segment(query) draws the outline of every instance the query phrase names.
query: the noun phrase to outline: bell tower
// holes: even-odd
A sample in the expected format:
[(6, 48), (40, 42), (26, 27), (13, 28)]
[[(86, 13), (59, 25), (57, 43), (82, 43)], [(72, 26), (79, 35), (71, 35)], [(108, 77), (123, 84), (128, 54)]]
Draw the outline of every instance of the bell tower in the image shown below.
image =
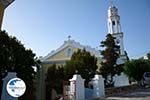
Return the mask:
[(115, 41), (116, 45), (120, 46), (119, 54), (120, 56), (118, 60), (117, 61), (118, 64), (123, 64), (127, 59), (124, 48), (123, 39), (123, 33), (121, 29), (120, 17), (118, 13), (118, 9), (111, 3), (108, 9), (108, 16), (107, 20), (108, 24), (108, 33), (111, 34), (112, 34), (112, 35), (115, 39)]
[(110, 34), (116, 33), (120, 33), (121, 31), (120, 18), (120, 16), (118, 14), (118, 10), (115, 6), (111, 5), (108, 10), (108, 33), (112, 33)]

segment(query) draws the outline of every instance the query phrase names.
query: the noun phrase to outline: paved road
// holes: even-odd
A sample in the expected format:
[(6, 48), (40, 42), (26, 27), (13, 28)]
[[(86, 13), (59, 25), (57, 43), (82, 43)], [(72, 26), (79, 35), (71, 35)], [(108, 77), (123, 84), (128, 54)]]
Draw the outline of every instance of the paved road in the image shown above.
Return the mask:
[(150, 100), (150, 88), (139, 88), (141, 89), (137, 89), (136, 91), (130, 93), (122, 94), (124, 93), (117, 94), (113, 96), (104, 98), (99, 98), (94, 100)]

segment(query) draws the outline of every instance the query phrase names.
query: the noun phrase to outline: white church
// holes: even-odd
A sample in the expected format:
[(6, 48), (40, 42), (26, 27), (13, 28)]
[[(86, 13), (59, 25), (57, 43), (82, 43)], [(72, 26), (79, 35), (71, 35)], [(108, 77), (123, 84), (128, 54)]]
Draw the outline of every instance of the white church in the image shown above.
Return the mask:
[[(76, 41), (69, 38), (66, 42), (65, 40), (64, 43), (57, 49), (53, 51), (46, 56), (42, 58), (41, 59), (42, 62), (41, 67), (39, 74), (38, 86), (37, 99), (38, 100), (45, 100), (45, 91), (46, 87), (45, 86), (45, 82), (47, 70), (52, 64), (61, 65), (65, 65), (66, 61), (70, 60), (70, 59), (72, 55), (74, 51), (75, 53), (78, 49), (82, 49), (84, 48), (92, 54), (90, 55), (93, 55), (98, 58), (98, 63), (96, 64), (100, 64), (101, 59), (102, 61), (102, 56), (100, 55), (100, 51), (94, 48), (92, 48), (89, 46), (85, 46)], [(126, 62), (127, 60), (127, 59), (124, 48), (123, 37), (124, 35), (121, 29), (121, 26), (120, 17), (118, 13), (118, 9), (113, 5), (110, 5), (108, 9), (108, 15), (107, 19), (108, 25), (108, 32), (110, 35), (111, 33), (114, 38), (115, 36), (115, 43), (120, 46), (120, 56), (117, 61), (117, 64), (122, 64)]]

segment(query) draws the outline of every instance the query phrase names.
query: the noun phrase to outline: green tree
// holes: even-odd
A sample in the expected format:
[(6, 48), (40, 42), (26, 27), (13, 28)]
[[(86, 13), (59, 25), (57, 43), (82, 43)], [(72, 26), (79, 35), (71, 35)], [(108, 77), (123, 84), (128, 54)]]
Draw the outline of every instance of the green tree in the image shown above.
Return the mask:
[(26, 99), (33, 100), (34, 98), (34, 81), (36, 73), (33, 68), (33, 66), (38, 67), (39, 61), (35, 56), (35, 55), (30, 49), (26, 49), (21, 42), (16, 39), (16, 37), (9, 36), (5, 31), (0, 31), (0, 81), (1, 81), (0, 83), (2, 83), (2, 78), (6, 76), (7, 72), (12, 71), (17, 73), (17, 76), (25, 81), (27, 88), (25, 93), (24, 96), (21, 97), (20, 100), (28, 100)]
[(60, 66), (57, 67), (55, 64), (51, 66), (49, 66), (46, 77), (46, 100), (51, 100), (51, 93), (52, 89), (56, 90), (57, 93), (62, 94), (63, 88), (64, 73), (64, 68)]
[(150, 61), (150, 51), (148, 54), (147, 52), (147, 56), (149, 63)]
[[(105, 49), (101, 51), (101, 55), (103, 56), (103, 61), (101, 63), (100, 73), (104, 76), (102, 77), (105, 77), (105, 80), (108, 80), (105, 82), (109, 82), (108, 84), (112, 83), (113, 79), (112, 78), (114, 74), (116, 74), (119, 69), (117, 66), (118, 66), (116, 63), (117, 60), (119, 56), (119, 46), (115, 44), (114, 38), (115, 39), (111, 34), (107, 34), (106, 39), (106, 40), (101, 42), (101, 47), (102, 47)], [(107, 78), (108, 74), (110, 77), (110, 79)]]
[(150, 71), (150, 64), (147, 60), (143, 59), (140, 58), (140, 59), (128, 61), (125, 63), (124, 69), (124, 73), (125, 73), (131, 78), (132, 78), (137, 81), (140, 81), (144, 72)]
[(91, 55), (89, 51), (88, 53), (85, 49), (81, 50), (80, 49), (76, 52), (74, 52), (72, 56), (70, 61), (67, 62), (65, 66), (64, 65), (66, 78), (67, 79), (73, 78), (72, 77), (76, 72), (77, 70), (79, 75), (80, 74), (82, 77), (82, 78), (86, 79), (87, 82), (93, 77), (97, 69), (97, 59), (96, 57)]

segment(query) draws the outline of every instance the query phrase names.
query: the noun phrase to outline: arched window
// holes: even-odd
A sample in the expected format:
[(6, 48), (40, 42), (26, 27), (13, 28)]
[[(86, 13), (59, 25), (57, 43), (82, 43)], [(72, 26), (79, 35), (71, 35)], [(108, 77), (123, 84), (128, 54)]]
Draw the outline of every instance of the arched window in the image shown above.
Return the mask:
[(115, 25), (115, 21), (112, 21), (112, 25)]
[(72, 56), (72, 50), (73, 49), (69, 48), (67, 50), (67, 56), (70, 57)]

